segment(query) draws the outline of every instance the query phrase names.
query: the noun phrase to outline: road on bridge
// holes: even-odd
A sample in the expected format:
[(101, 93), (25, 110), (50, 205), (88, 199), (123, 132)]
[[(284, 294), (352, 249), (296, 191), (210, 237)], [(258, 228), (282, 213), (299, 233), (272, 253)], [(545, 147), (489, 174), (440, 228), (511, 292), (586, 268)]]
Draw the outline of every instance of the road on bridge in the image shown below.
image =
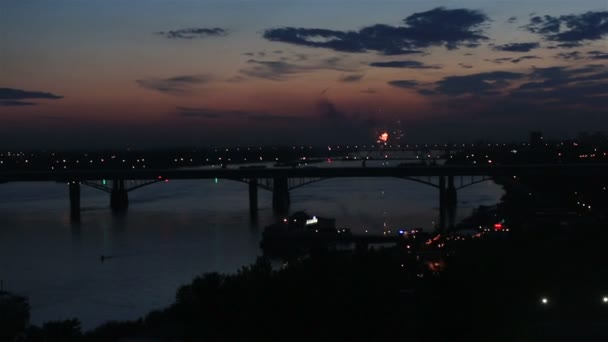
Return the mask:
[(16, 171), (0, 172), (0, 182), (33, 181), (56, 181), (60, 182), (111, 179), (147, 180), (160, 178), (176, 180), (183, 179), (211, 179), (215, 178), (230, 179), (259, 178), (299, 178), (373, 177), (401, 177), (434, 176), (542, 176), (550, 175), (555, 176), (577, 177), (586, 176), (603, 176), (608, 175), (608, 163), (586, 163), (584, 164), (537, 164), (515, 165), (485, 165), (481, 166), (469, 165), (412, 165), (397, 167), (352, 167), (318, 168), (313, 167), (297, 168), (252, 168), (230, 169), (184, 169), (110, 170), (68, 170), (46, 171)]

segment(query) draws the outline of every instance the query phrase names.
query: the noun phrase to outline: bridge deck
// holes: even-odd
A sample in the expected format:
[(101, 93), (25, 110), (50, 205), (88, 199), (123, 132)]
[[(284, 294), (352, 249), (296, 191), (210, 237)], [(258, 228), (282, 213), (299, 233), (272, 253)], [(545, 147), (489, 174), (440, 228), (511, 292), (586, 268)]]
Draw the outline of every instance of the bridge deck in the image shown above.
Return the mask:
[(239, 169), (205, 169), (195, 170), (191, 169), (135, 170), (72, 170), (50, 171), (18, 171), (0, 172), (0, 182), (29, 181), (79, 181), (109, 179), (148, 180), (157, 178), (168, 179), (211, 179), (215, 178), (232, 179), (285, 177), (289, 178), (316, 177), (332, 178), (337, 177), (404, 177), (427, 176), (512, 176), (516, 175), (543, 176), (547, 175), (558, 176), (604, 176), (608, 174), (608, 163), (594, 164), (545, 164), (464, 166), (417, 165), (398, 167), (347, 167), (325, 168), (281, 168)]

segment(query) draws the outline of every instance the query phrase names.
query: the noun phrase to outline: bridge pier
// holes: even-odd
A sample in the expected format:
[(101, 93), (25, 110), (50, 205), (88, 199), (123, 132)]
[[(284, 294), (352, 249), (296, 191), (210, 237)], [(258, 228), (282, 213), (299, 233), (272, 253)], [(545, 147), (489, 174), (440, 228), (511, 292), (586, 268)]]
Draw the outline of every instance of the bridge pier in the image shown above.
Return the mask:
[(454, 176), (450, 175), (448, 178), (446, 194), (447, 216), (447, 227), (449, 230), (453, 230), (455, 226), (456, 222), (457, 200), (457, 191), (454, 185)]
[(272, 201), (273, 205), (273, 209), (276, 214), (285, 214), (288, 212), (290, 203), (290, 197), (288, 185), (288, 178), (285, 176), (279, 176), (273, 178), (273, 199)]
[(457, 200), (457, 191), (454, 185), (454, 176), (447, 176), (447, 185), (446, 182), (446, 176), (439, 176), (439, 195), (440, 199), (439, 216), (439, 231), (444, 232), (451, 230), (455, 227), (456, 222)]
[(256, 178), (250, 178), (248, 183), (249, 187), (249, 201), (250, 215), (252, 219), (253, 219), (257, 218), (258, 214), (258, 179)]
[(439, 223), (438, 228), (439, 232), (445, 232), (446, 230), (447, 203), (447, 198), (446, 181), (444, 176), (439, 176)]
[(120, 179), (121, 180), (113, 180), (113, 185), (110, 197), (110, 206), (113, 212), (125, 212), (128, 207), (128, 193), (126, 189), (124, 184), (124, 180)]
[(69, 181), (69, 190), (70, 210), (70, 214), (71, 220), (76, 222), (80, 220), (80, 183), (76, 181)]

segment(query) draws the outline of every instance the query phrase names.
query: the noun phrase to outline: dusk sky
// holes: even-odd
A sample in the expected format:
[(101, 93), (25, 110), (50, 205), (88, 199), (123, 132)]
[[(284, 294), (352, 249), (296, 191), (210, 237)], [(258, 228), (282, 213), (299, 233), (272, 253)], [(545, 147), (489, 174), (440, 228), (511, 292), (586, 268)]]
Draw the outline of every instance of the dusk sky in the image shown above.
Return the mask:
[(501, 141), (524, 139), (530, 130), (543, 130), (548, 137), (573, 136), (584, 130), (596, 131), (608, 129), (608, 2), (604, 0), (452, 1), (291, 0), (271, 1), (168, 1), (152, 0), (56, 1), (2, 0), (0, 10), (0, 146), (32, 148), (45, 147), (96, 147), (265, 144), (319, 144), (372, 142), (375, 131), (400, 125), (404, 132), (403, 142), (446, 142), (491, 138)]

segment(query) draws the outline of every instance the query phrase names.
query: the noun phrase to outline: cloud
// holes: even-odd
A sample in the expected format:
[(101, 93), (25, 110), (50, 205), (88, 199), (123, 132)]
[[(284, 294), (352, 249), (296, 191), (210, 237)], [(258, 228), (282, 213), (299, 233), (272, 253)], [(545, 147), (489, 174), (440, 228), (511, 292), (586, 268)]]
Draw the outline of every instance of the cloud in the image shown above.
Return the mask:
[(158, 34), (170, 39), (187, 39), (204, 38), (212, 36), (225, 36), (228, 32), (224, 29), (217, 27), (213, 28), (187, 28), (175, 30), (156, 32)]
[(443, 92), (422, 88), (419, 93), (431, 97), (427, 111), (433, 115), (423, 123), (434, 128), (437, 134), (450, 134), (459, 130), (465, 131), (469, 134), (487, 134), (493, 137), (501, 136), (505, 138), (514, 134), (522, 134), (522, 127), (538, 127), (555, 135), (571, 135), (578, 131), (595, 129), (606, 125), (605, 109), (608, 98), (608, 66), (598, 65), (587, 65), (580, 67), (571, 67), (561, 66), (542, 68), (531, 68), (514, 77), (509, 76), (505, 83), (489, 96), (479, 96), (479, 93), (471, 93), (460, 96), (446, 96)]
[(543, 58), (537, 56), (531, 55), (525, 55), (517, 58), (507, 57), (498, 58), (490, 60), (491, 59), (487, 59), (484, 61), (488, 61), (497, 64), (501, 64), (507, 62), (515, 63), (515, 64), (520, 62), (524, 60), (538, 59), (542, 59)]
[[(450, 115), (470, 115), (475, 112), (480, 115), (501, 114), (496, 120), (503, 120), (519, 115), (520, 123), (528, 119), (525, 113), (533, 113), (546, 120), (551, 116), (558, 116), (564, 113), (596, 113), (592, 115), (602, 114), (608, 97), (608, 67), (601, 65), (588, 65), (581, 67), (567, 67), (561, 66), (541, 68), (532, 68), (526, 73), (513, 73), (501, 71), (460, 76), (449, 76), (435, 83), (435, 89), (423, 89), (417, 90), (420, 94), (433, 97), (432, 105), (438, 108), (450, 108)], [(564, 122), (573, 122), (574, 118), (563, 116)]]
[(485, 59), (485, 61), (494, 62), (492, 63), (498, 64), (502, 64), (504, 62), (510, 61), (514, 58), (510, 57), (501, 57), (503, 58), (489, 59)]
[(264, 32), (264, 38), (273, 41), (311, 47), (326, 48), (338, 51), (354, 53), (373, 51), (388, 55), (420, 53), (420, 49), (435, 46), (443, 46), (449, 49), (455, 49), (462, 46), (469, 47), (475, 47), (488, 38), (482, 34), (482, 25), (490, 19), (482, 12), (466, 9), (447, 9), (440, 7), (428, 11), (413, 14), (404, 19), (404, 26), (394, 26), (379, 24), (365, 27), (357, 31), (342, 31), (319, 28), (304, 28), (288, 27), (269, 29)]
[(608, 59), (608, 53), (596, 50), (588, 52), (588, 56), (589, 55), (591, 59)]
[(191, 93), (195, 86), (210, 82), (211, 78), (205, 75), (183, 75), (167, 78), (149, 78), (136, 80), (136, 83), (140, 86), (146, 89), (152, 90), (171, 95), (182, 95)]
[(579, 68), (568, 68), (560, 66), (555, 67), (539, 68), (534, 69), (530, 74), (529, 77), (532, 81), (519, 86), (518, 90), (521, 91), (536, 89), (561, 88), (569, 86), (575, 83), (604, 81), (608, 80), (608, 71), (604, 65), (589, 65)]
[(559, 105), (574, 105), (585, 108), (591, 108), (596, 107), (600, 109), (605, 108), (605, 104), (608, 99), (608, 68), (602, 65), (589, 65), (584, 67), (578, 68), (555, 67), (534, 69), (530, 76), (534, 81), (522, 84), (511, 93), (512, 98), (525, 99), (529, 101), (542, 101), (554, 104), (557, 109)]
[(501, 45), (494, 46), (494, 50), (512, 52), (528, 52), (534, 49), (540, 48), (540, 44), (537, 42), (527, 42), (525, 43), (513, 43)]
[(399, 68), (422, 69), (439, 69), (442, 67), (436, 66), (427, 65), (421, 62), (412, 60), (406, 60), (402, 61), (398, 61), (378, 62), (373, 62), (368, 65), (373, 67), (388, 68)]
[(10, 88), (0, 88), (0, 106), (29, 106), (36, 105), (36, 103), (29, 101), (24, 101), (22, 100), (40, 99), (55, 100), (64, 98), (62, 96), (56, 95), (51, 93), (38, 91), (29, 91), (20, 89)]
[(337, 108), (335, 104), (326, 98), (321, 98), (317, 104), (317, 107), (321, 118), (325, 119), (336, 120), (342, 120), (347, 118), (346, 114)]
[(600, 11), (596, 12), (590, 11), (582, 14), (572, 15), (552, 16), (548, 15), (542, 16), (535, 16), (531, 18), (529, 24), (524, 27), (529, 31), (541, 35), (547, 40), (557, 42), (559, 47), (564, 47), (569, 48), (579, 46), (585, 42), (601, 40), (608, 36), (608, 11)]
[(393, 80), (386, 83), (394, 87), (401, 88), (407, 88), (407, 89), (416, 87), (419, 83), (415, 80)]
[(507, 23), (515, 23), (517, 21), (517, 17), (514, 16), (510, 17), (507, 21)]
[(240, 70), (241, 73), (251, 77), (260, 78), (278, 81), (284, 80), (287, 75), (295, 74), (304, 72), (308, 70), (307, 68), (294, 64), (283, 61), (264, 61), (251, 59), (246, 62), (252, 66)]
[(524, 60), (541, 59), (543, 58), (537, 56), (531, 55), (525, 55), (511, 60), (511, 63), (518, 63)]
[(342, 59), (339, 57), (331, 57), (315, 62), (303, 65), (304, 64), (296, 64), (287, 62), (283, 60), (271, 60), (273, 61), (251, 59), (247, 61), (248, 67), (239, 70), (240, 73), (250, 77), (261, 78), (276, 81), (281, 81), (285, 80), (292, 75), (319, 70), (332, 70), (346, 72), (357, 71), (353, 68), (347, 67), (341, 65)]
[(470, 69), (474, 67), (473, 66), (468, 64), (462, 63), (458, 63), (459, 66), (466, 69)]
[(339, 78), (339, 81), (342, 82), (348, 83), (357, 82), (361, 80), (364, 76), (365, 75), (359, 74), (353, 74), (351, 75), (346, 75)]
[(33, 91), (29, 91), (20, 89), (10, 88), (0, 88), (0, 100), (12, 100), (35, 99), (60, 99), (64, 97), (62, 96), (55, 95), (47, 92)]
[(581, 55), (583, 54), (579, 51), (573, 51), (571, 52), (566, 52), (558, 53), (555, 57), (562, 59), (571, 60), (579, 60), (585, 58)]
[(467, 95), (497, 95), (509, 85), (509, 81), (523, 78), (525, 74), (503, 71), (494, 71), (461, 76), (449, 76), (437, 82), (432, 94), (440, 94), (452, 96)]

